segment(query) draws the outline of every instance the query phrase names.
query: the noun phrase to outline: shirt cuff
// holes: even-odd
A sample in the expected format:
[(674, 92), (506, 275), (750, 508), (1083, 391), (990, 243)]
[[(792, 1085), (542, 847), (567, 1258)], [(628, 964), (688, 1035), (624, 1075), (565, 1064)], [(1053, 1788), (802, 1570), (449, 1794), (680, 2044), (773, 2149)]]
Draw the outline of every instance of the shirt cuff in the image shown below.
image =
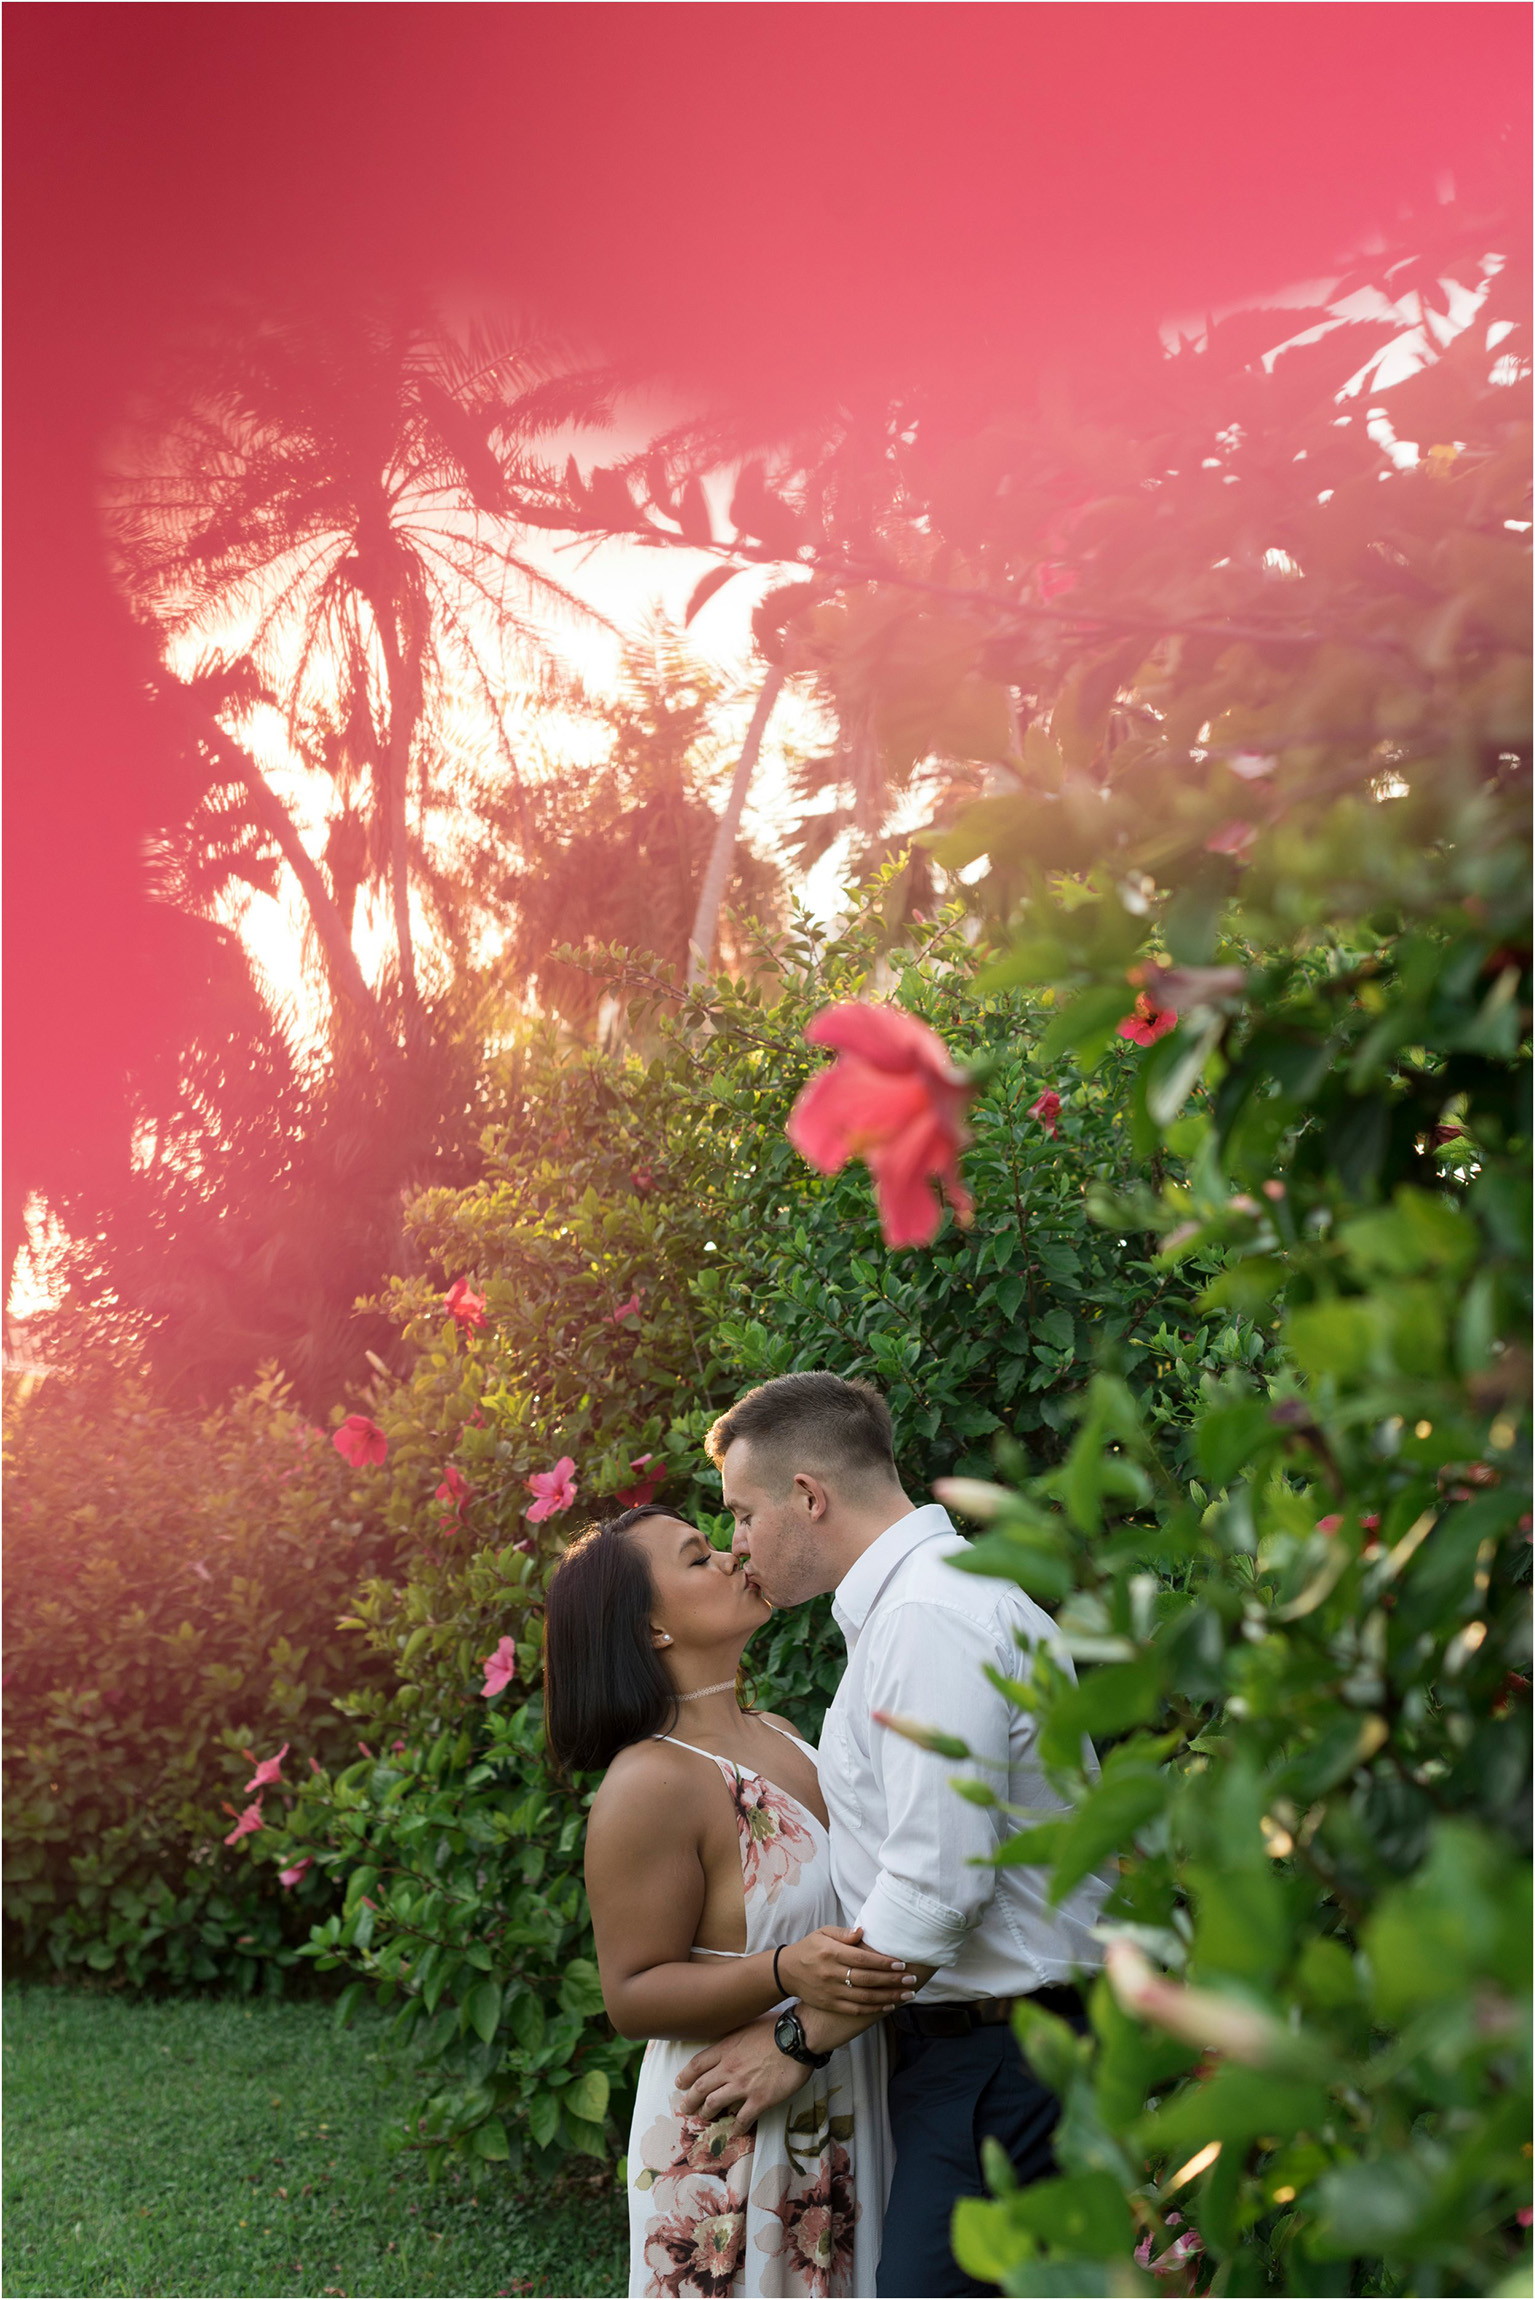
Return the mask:
[(866, 1944), (884, 1954), (901, 1956), (910, 1963), (943, 1968), (955, 1960), (973, 1928), (972, 1919), (881, 1871), (855, 1923), (863, 1928)]

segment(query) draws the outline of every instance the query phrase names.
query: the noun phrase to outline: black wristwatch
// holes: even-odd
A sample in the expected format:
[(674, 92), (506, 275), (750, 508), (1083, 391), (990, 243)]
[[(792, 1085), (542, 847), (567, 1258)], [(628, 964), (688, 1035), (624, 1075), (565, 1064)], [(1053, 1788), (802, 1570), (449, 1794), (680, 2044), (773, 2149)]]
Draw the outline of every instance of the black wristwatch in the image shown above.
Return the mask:
[(801, 2021), (796, 2010), (790, 2007), (779, 2015), (774, 2028), (774, 2040), (779, 2050), (787, 2056), (813, 2069), (821, 2068), (827, 2065), (831, 2057), (830, 2052), (816, 2052), (809, 2047)]

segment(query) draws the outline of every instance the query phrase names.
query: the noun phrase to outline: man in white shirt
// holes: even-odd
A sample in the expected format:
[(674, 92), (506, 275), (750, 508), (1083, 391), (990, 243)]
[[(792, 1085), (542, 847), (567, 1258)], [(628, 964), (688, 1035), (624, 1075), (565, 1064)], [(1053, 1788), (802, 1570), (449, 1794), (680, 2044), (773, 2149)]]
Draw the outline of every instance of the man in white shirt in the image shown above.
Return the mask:
[[(1103, 1960), (1092, 1931), (1105, 1888), (1091, 1879), (1052, 1908), (1043, 1869), (988, 1864), (1013, 1825), (1002, 1811), (960, 1797), (929, 1753), (873, 1722), (873, 1711), (915, 1718), (961, 1736), (974, 1754), (967, 1770), (1015, 1807), (1061, 1810), (1036, 1758), (1034, 1719), (1012, 1707), (983, 1674), (1026, 1675), (1029, 1648), (1046, 1642), (1069, 1672), (1049, 1617), (1013, 1584), (957, 1571), (947, 1560), (967, 1547), (940, 1506), (915, 1507), (899, 1485), (888, 1408), (870, 1385), (806, 1372), (763, 1384), (718, 1420), (706, 1441), (736, 1523), (734, 1549), (776, 1608), (834, 1590), (833, 1615), (848, 1644), (848, 1667), (825, 1720), (819, 1755), (835, 1877), (845, 1916), (870, 1946), (915, 1966), (922, 1983), (914, 2003), (894, 2014), (889, 2104), (896, 2159), (878, 2286), (880, 2296), (985, 2292), (954, 2263), (948, 2235), (955, 2200), (984, 2193), (979, 2146), (990, 2135), (1005, 2147), (1021, 2183), (1049, 2174), (1058, 2103), (1023, 2062), (1010, 2028), (1011, 2004), (1025, 1995), (1081, 2025), (1075, 1978)], [(819, 2055), (869, 2024), (801, 2009), (793, 2024), (763, 2020), (704, 2050), (681, 2074), (685, 2112), (717, 2116), (734, 2108), (745, 2122), (799, 2088)]]

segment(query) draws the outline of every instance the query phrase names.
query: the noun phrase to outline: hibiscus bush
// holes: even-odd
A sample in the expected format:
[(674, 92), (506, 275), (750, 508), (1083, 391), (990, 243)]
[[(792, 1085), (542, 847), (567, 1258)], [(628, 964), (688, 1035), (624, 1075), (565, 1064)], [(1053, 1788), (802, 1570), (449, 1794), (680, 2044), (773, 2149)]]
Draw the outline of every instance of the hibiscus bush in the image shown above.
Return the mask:
[(298, 1769), (340, 1763), (356, 1741), (335, 1700), (385, 1673), (380, 1659), (336, 1624), (359, 1580), (392, 1554), (331, 1442), (294, 1410), (283, 1383), (269, 1376), (208, 1417), (168, 1411), (116, 1373), (95, 1380), (87, 1362), (73, 1380), (51, 1376), (8, 1403), (5, 1466), (5, 1922), (9, 1951), (20, 1959), (132, 1981), (169, 1980), (279, 1986), (308, 1929), (269, 1867), (248, 1860), (249, 1844), (276, 1820)]
[[(1196, 1315), (1193, 1274), (1161, 1269), (1088, 1220), (1086, 1189), (1125, 1190), (1135, 1170), (1125, 1107), (1134, 1047), (1089, 1076), (1067, 1055), (1043, 1069), (1037, 1050), (1050, 1010), (1027, 991), (973, 995), (974, 960), (959, 909), (893, 938), (878, 887), (860, 918), (834, 939), (801, 923), (784, 953), (771, 1005), (760, 982), (689, 992), (617, 951), (605, 962), (648, 1056), (576, 1053), (537, 1033), (512, 1069), (478, 1186), (422, 1198), (412, 1215), (425, 1273), (394, 1288), (393, 1310), (416, 1353), (414, 1373), (378, 1406), (389, 1462), (369, 1473), (409, 1570), (365, 1585), (353, 1611), (391, 1682), (345, 1704), (368, 1753), (305, 1786), (274, 1856), (303, 1873), (295, 1898), (315, 1910), (314, 1961), (397, 2005), (399, 2042), (416, 2070), (415, 2105), (397, 2133), (438, 2162), (451, 2150), (492, 2161), (621, 2148), (635, 2054), (603, 2020), (580, 1872), (589, 1782), (559, 1782), (543, 1755), (539, 1686), (542, 1592), (572, 1530), (636, 1496), (669, 1498), (725, 1539), (718, 1484), (700, 1443), (708, 1422), (750, 1382), (799, 1365), (869, 1374), (890, 1396), (903, 1472), (917, 1495), (941, 1469), (988, 1470), (998, 1440), (1042, 1464), (1059, 1458), (1096, 1356), (1109, 1353), (1159, 1431), (1187, 1419), (1201, 1382), (1261, 1357), (1262, 1343), (1239, 1314)], [(784, 1132), (798, 1093), (827, 1068), (803, 1031), (817, 1011), (851, 1002), (875, 980), (898, 992), (909, 1046), (936, 1025), (985, 1085), (970, 1114), (970, 1227), (948, 1216), (921, 1257), (893, 1265), (860, 1175), (812, 1170)], [(760, 1696), (815, 1733), (843, 1659), (824, 1604), (773, 1622), (748, 1657)]]
[[(939, 846), (1011, 945), (980, 983), (1038, 985), (1057, 1000), (1040, 1060), (1120, 1063), (1126, 998), (1137, 999), (1132, 1186), (1087, 1185), (1091, 1216), (1170, 1278), (1203, 1263), (1200, 1312), (1249, 1319), (1266, 1347), (1200, 1380), (1191, 1427), (1162, 1429), (1110, 1353), (1075, 1398), (1064, 1458), (946, 1489), (983, 1532), (968, 1563), (1052, 1604), (1079, 1681), (1038, 1659), (1015, 1686), (1069, 1813), (1042, 1823), (1026, 1813), (997, 1859), (1048, 1868), (1056, 1894), (1107, 1863), (1109, 1955), (1084, 2039), (1040, 2012), (1019, 2017), (1022, 2047), (1063, 2103), (1058, 2177), (1020, 2192), (993, 2151), (993, 2199), (959, 2207), (956, 2249), (970, 2273), (1013, 2292), (1525, 2293), (1530, 2289), (1529, 1500), (1529, 371), (1525, 281), (1443, 239), (1384, 277), (1425, 324), (1415, 374), (1338, 397), (1392, 331), (1302, 314), (1328, 332), (1264, 360), (1296, 315), (1243, 314), (1179, 357), (1114, 431), (997, 435), (970, 511), (968, 603), (947, 608), (962, 675), (1005, 681), (1015, 725), (997, 790)], [(943, 469), (923, 460), (919, 426), (908, 502), (941, 534)], [(907, 657), (896, 644), (842, 663), (877, 689)], [(936, 613), (931, 585), (901, 609), (914, 626)], [(1083, 1734), (1099, 1744), (1101, 1776), (1082, 1769)], [(941, 1719), (914, 1730), (951, 1758)]]

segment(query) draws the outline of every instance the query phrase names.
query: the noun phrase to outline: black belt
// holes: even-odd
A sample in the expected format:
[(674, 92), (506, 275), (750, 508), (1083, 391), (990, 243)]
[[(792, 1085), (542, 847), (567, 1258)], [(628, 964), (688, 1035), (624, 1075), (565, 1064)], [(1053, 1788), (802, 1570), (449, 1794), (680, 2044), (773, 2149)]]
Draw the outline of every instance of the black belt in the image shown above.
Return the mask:
[(889, 2016), (898, 2032), (930, 2038), (952, 2038), (970, 2035), (976, 2028), (1009, 2024), (1014, 2007), (1025, 2003), (1066, 2019), (1085, 2017), (1085, 2005), (1078, 1989), (1070, 1985), (1055, 1985), (1017, 1997), (987, 1998), (962, 2003), (902, 2006)]

